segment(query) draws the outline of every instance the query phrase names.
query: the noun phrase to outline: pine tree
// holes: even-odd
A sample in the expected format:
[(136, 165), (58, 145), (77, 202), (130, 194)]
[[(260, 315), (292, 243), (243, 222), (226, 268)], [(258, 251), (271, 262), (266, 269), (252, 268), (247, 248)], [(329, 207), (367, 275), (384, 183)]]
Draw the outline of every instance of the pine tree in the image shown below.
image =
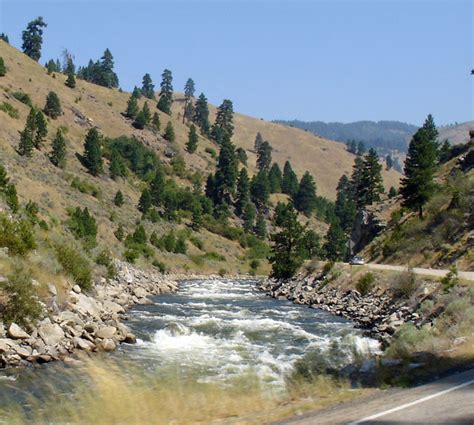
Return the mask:
[(254, 227), (255, 220), (256, 214), (256, 210), (255, 205), (251, 202), (247, 202), (244, 207), (243, 210), (242, 214), (243, 224), (244, 230), (248, 233), (252, 231)]
[(6, 203), (13, 213), (17, 213), (19, 208), (19, 204), (16, 187), (12, 184), (8, 184), (5, 189), (4, 193), (5, 195)]
[(68, 72), (67, 77), (65, 84), (67, 87), (72, 88), (72, 89), (76, 87), (76, 80), (74, 74)]
[(291, 205), (287, 205), (284, 212), (280, 216), (280, 221), (274, 225), (280, 227), (280, 231), (271, 235), (270, 238), (272, 242), (271, 253), (269, 260), (272, 265), (271, 277), (278, 279), (288, 279), (292, 277), (303, 263), (304, 257), (304, 252), (302, 248), (302, 237), (304, 233), (304, 228), (298, 221), (297, 213)]
[(156, 111), (153, 115), (151, 124), (154, 131), (158, 132), (160, 130), (161, 126), (160, 118), (158, 113)]
[(55, 92), (51, 91), (50, 91), (47, 96), (45, 106), (43, 110), (44, 113), (51, 118), (54, 119), (58, 118), (62, 113), (61, 104), (58, 96)]
[(146, 73), (143, 78), (142, 82), (142, 86), (141, 93), (146, 97), (149, 99), (155, 99), (154, 86), (150, 74)]
[(43, 40), (42, 36), (43, 34), (43, 28), (47, 27), (47, 25), (41, 16), (28, 23), (27, 28), (22, 33), (22, 42), (23, 40), (22, 48), (24, 53), (31, 58), (37, 62), (38, 62), (41, 56), (41, 49)]
[(36, 149), (40, 150), (43, 145), (46, 136), (48, 132), (47, 125), (44, 115), (41, 111), (37, 111), (35, 117), (35, 133), (33, 143)]
[(398, 192), (396, 188), (392, 186), (391, 186), (388, 193), (389, 198), (391, 199), (398, 195)]
[(0, 32), (0, 40), (2, 40), (8, 44), (9, 44), (9, 39), (8, 35), (2, 32), (1, 34)]
[(170, 121), (169, 120), (165, 129), (165, 132), (163, 136), (165, 140), (166, 140), (170, 143), (174, 143), (175, 141), (175, 134), (173, 126), (171, 120)]
[(148, 188), (145, 188), (142, 192), (139, 201), (138, 206), (138, 210), (144, 214), (148, 212), (152, 205), (152, 199), (151, 194)]
[(388, 154), (385, 159), (386, 165), (386, 169), (387, 171), (391, 169), (393, 166), (393, 160), (390, 154)]
[(119, 153), (115, 150), (113, 150), (111, 154), (109, 167), (109, 171), (110, 177), (114, 180), (115, 180), (120, 177), (125, 177), (126, 173), (126, 166), (123, 161), (122, 158)]
[(59, 129), (58, 129), (54, 138), (53, 141), (51, 153), (49, 155), (49, 159), (53, 165), (59, 168), (64, 168), (66, 164), (66, 141), (64, 138), (63, 132)]
[(240, 171), (237, 184), (236, 195), (235, 212), (237, 216), (242, 217), (244, 210), (245, 206), (249, 203), (250, 199), (250, 182), (247, 171), (244, 167)]
[(139, 113), (139, 109), (138, 105), (137, 98), (134, 94), (132, 94), (129, 99), (127, 103), (127, 108), (125, 113), (126, 117), (133, 119), (135, 119)]
[(213, 174), (209, 174), (206, 181), (205, 191), (205, 195), (208, 199), (212, 200), (213, 203), (215, 203), (217, 198), (216, 193), (216, 186), (215, 177)]
[(150, 124), (151, 118), (151, 114), (148, 103), (149, 102), (145, 102), (143, 107), (142, 109), (143, 117), (144, 115), (145, 126), (147, 126)]
[(366, 151), (365, 145), (361, 140), (358, 144), (357, 149), (357, 154), (358, 156), (362, 156), (364, 155)]
[(263, 143), (263, 138), (260, 132), (258, 132), (256, 136), (254, 144), (254, 148), (255, 152), (258, 152), (262, 143)]
[(266, 141), (264, 141), (260, 146), (257, 152), (257, 167), (259, 171), (263, 171), (268, 172), (270, 168), (272, 159), (271, 155), (272, 149), (271, 145)]
[(280, 193), (282, 190), (282, 174), (279, 166), (277, 163), (273, 163), (272, 167), (270, 169), (268, 176), (270, 187), (270, 192), (273, 193)]
[(363, 163), (362, 173), (357, 191), (358, 208), (362, 208), (366, 206), (380, 201), (380, 196), (384, 191), (382, 176), (381, 174), (382, 166), (379, 161), (375, 149), (371, 148), (368, 153), (364, 156)]
[(282, 192), (292, 197), (298, 192), (298, 180), (296, 175), (293, 170), (289, 161), (286, 161), (284, 166), (282, 182)]
[(324, 246), (324, 251), (325, 249), (327, 259), (333, 261), (340, 261), (344, 259), (346, 255), (347, 251), (347, 238), (337, 218), (331, 225), (327, 233), (326, 238), (326, 242)]
[(58, 72), (57, 70), (55, 61), (52, 59), (50, 59), (46, 64), (47, 73), (50, 74), (55, 73), (53, 72)]
[(363, 200), (359, 200), (359, 194), (362, 183), (362, 178), (364, 167), (364, 162), (362, 158), (357, 156), (354, 161), (350, 182), (352, 197), (357, 206), (362, 205)]
[(185, 99), (183, 115), (183, 122), (184, 124), (186, 118), (188, 118), (192, 115), (192, 111), (189, 110), (189, 106), (192, 105), (192, 100), (194, 97), (195, 89), (195, 85), (194, 81), (190, 78), (187, 79), (184, 89)]
[(198, 136), (196, 130), (195, 124), (191, 124), (188, 136), (188, 141), (186, 145), (186, 147), (187, 151), (191, 154), (195, 152), (197, 148), (198, 142)]
[(337, 190), (337, 196), (335, 204), (335, 208), (334, 212), (339, 221), (342, 228), (345, 232), (350, 232), (353, 226), (356, 214), (356, 205), (353, 199), (350, 182), (347, 176), (343, 175), (340, 179), (338, 183)]
[(270, 193), (270, 186), (267, 173), (264, 171), (260, 171), (258, 174), (253, 176), (251, 183), (251, 198), (254, 203), (259, 211), (261, 211), (267, 206)]
[(248, 158), (245, 149), (244, 149), (240, 147), (236, 149), (236, 154), (238, 161), (244, 165), (245, 166), (247, 166), (247, 162)]
[(302, 212), (306, 215), (309, 216), (316, 207), (316, 186), (313, 177), (308, 173), (310, 172), (306, 172), (301, 179), (299, 186), (298, 191), (295, 195), (293, 200), (294, 206), (297, 211)]
[(171, 116), (171, 108), (173, 100), (172, 74), (170, 70), (164, 69), (162, 76), (162, 80), (161, 84), (160, 97), (159, 101), (157, 105), (158, 109), (167, 114)]
[(136, 118), (133, 123), (133, 126), (137, 129), (142, 130), (145, 128), (146, 124), (146, 118), (144, 112), (142, 111), (144, 110), (140, 111), (136, 117)]
[(114, 63), (113, 56), (110, 50), (107, 48), (104, 53), (98, 66), (98, 74), (95, 79), (97, 84), (101, 85), (108, 88), (115, 88), (119, 86), (119, 81), (117, 76), (114, 70)]
[(8, 184), (10, 179), (9, 178), (7, 173), (6, 170), (3, 165), (0, 164), (0, 192), (3, 192)]
[(153, 179), (150, 184), (150, 192), (152, 204), (157, 207), (161, 206), (164, 198), (166, 179), (164, 172), (161, 167), (158, 167), (156, 171)]
[(215, 123), (212, 127), (211, 134), (213, 139), (216, 143), (220, 144), (227, 140), (230, 141), (232, 137), (234, 128), (233, 121), (233, 105), (231, 101), (227, 99), (225, 99), (222, 104), (218, 107), (216, 117)]
[(198, 201), (193, 203), (192, 210), (192, 220), (191, 225), (192, 229), (196, 231), (200, 229), (202, 226), (202, 221), (203, 209), (200, 202), (199, 203)]
[(66, 66), (65, 72), (66, 71), (67, 78), (65, 84), (67, 87), (71, 88), (75, 88), (76, 86), (75, 71), (75, 67), (73, 62), (72, 57), (68, 56)]
[(93, 176), (97, 176), (103, 172), (103, 168), (102, 149), (101, 145), (102, 143), (101, 137), (96, 127), (94, 127), (88, 131), (85, 140), (84, 144), (84, 148), (83, 163), (88, 170)]
[(136, 99), (140, 99), (142, 96), (141, 90), (138, 87), (134, 86), (134, 88), (132, 92), (132, 97), (133, 95)]
[(423, 207), (431, 198), (435, 191), (434, 175), (436, 170), (438, 155), (438, 147), (436, 139), (437, 135), (436, 127), (434, 125), (432, 116), (429, 115), (423, 127), (418, 130), (413, 137), (410, 143), (404, 169), (405, 175), (401, 182), (400, 192), (403, 197), (403, 205), (414, 210), (417, 210), (420, 218), (423, 218)]
[(36, 112), (34, 108), (31, 108), (30, 112), (27, 118), (24, 130), (20, 134), (20, 141), (18, 149), (18, 153), (23, 156), (31, 157), (33, 151), (34, 145), (34, 140), (36, 120)]
[(121, 191), (119, 191), (121, 190), (117, 191), (114, 197), (114, 203), (117, 207), (121, 207), (124, 203), (124, 197)]
[(235, 153), (235, 146), (227, 139), (222, 143), (217, 164), (217, 168), (215, 176), (215, 194), (217, 203), (223, 203), (232, 204), (232, 196), (234, 195), (238, 174), (238, 162)]
[(255, 235), (259, 238), (261, 239), (265, 239), (267, 234), (267, 230), (265, 216), (260, 210), (257, 215), (254, 231)]
[(6, 68), (3, 57), (0, 57), (0, 77), (2, 77), (6, 75)]
[(201, 133), (207, 136), (210, 130), (209, 114), (209, 110), (206, 96), (202, 92), (198, 99), (197, 99), (192, 120), (201, 129)]

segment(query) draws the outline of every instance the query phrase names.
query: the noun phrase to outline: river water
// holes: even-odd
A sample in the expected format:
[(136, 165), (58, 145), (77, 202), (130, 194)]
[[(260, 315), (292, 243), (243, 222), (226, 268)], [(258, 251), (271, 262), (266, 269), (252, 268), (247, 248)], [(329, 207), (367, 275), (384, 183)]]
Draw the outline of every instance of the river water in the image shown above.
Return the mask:
[[(146, 371), (165, 376), (177, 372), (192, 377), (200, 382), (212, 382), (226, 385), (234, 379), (249, 374), (256, 376), (264, 388), (272, 390), (284, 390), (285, 380), (292, 372), (296, 362), (314, 353), (337, 361), (340, 367), (353, 361), (354, 351), (365, 353), (377, 351), (377, 342), (363, 337), (361, 331), (354, 328), (350, 322), (322, 311), (271, 298), (256, 289), (256, 280), (193, 280), (182, 282), (178, 293), (155, 297), (152, 305), (138, 306), (129, 311), (127, 324), (138, 337), (137, 345), (123, 345), (115, 352), (108, 355), (118, 362), (130, 362)], [(33, 395), (40, 395), (45, 382), (58, 386), (62, 392), (68, 393), (68, 380), (62, 379), (63, 364), (58, 363), (27, 370), (9, 370), (0, 375), (0, 407), (11, 400)]]

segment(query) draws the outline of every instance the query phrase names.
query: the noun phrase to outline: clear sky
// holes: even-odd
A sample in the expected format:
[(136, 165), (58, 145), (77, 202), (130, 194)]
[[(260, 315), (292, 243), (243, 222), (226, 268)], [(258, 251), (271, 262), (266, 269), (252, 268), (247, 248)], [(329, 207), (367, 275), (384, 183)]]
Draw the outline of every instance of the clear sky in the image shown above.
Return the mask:
[(181, 90), (188, 76), (195, 80), (198, 92), (203, 91), (212, 103), (218, 104), (225, 98), (232, 99), (236, 111), (267, 119), (294, 119), (350, 122), (357, 120), (399, 120), (419, 124), (431, 112), (438, 124), (473, 120), (473, 78), (468, 74), (473, 64), (473, 1), (454, 0), (440, 1), (357, 1), (266, 0), (262, 1), (223, 0), (219, 1), (126, 1), (106, 0), (84, 1), (44, 1), (0, 0), (0, 31), (9, 34), (11, 44), (21, 47), (21, 32), (30, 20), (41, 14), (49, 25), (44, 34), (42, 62), (58, 57), (65, 47), (74, 53), (77, 64), (86, 64), (89, 58), (98, 59), (107, 46), (113, 52), (121, 87), (127, 91), (140, 84), (142, 77), (148, 71), (158, 88), (162, 70), (167, 67), (173, 71), (175, 90)]

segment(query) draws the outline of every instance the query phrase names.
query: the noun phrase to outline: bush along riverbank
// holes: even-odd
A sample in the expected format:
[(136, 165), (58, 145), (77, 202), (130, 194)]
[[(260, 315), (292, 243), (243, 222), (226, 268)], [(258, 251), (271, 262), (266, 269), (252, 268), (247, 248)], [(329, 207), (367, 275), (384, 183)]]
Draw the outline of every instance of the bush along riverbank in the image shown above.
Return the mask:
[(145, 304), (150, 302), (148, 297), (177, 290), (177, 278), (150, 271), (140, 270), (126, 263), (116, 261), (117, 277), (113, 279), (101, 278), (89, 293), (84, 293), (78, 285), (73, 286), (68, 293), (60, 293), (54, 284), (48, 285), (48, 294), (42, 302), (43, 311), (42, 318), (35, 325), (21, 326), (13, 322), (6, 325), (0, 322), (0, 368), (46, 363), (55, 360), (73, 361), (71, 356), (78, 351), (92, 352), (101, 351), (112, 351), (121, 343), (135, 343), (136, 338), (122, 322), (126, 310), (136, 304)]
[(430, 363), (439, 368), (441, 363), (446, 366), (461, 363), (474, 365), (474, 289), (471, 285), (460, 282), (454, 269), (448, 276), (439, 281), (423, 278), (410, 272), (372, 272), (363, 267), (352, 267), (341, 264), (328, 263), (321, 267), (312, 266), (292, 279), (285, 281), (264, 280), (259, 284), (259, 288), (275, 298), (288, 300), (314, 308), (319, 308), (348, 319), (364, 330), (366, 335), (380, 340), (384, 349), (385, 364), (393, 359), (399, 359), (406, 364), (415, 363)]

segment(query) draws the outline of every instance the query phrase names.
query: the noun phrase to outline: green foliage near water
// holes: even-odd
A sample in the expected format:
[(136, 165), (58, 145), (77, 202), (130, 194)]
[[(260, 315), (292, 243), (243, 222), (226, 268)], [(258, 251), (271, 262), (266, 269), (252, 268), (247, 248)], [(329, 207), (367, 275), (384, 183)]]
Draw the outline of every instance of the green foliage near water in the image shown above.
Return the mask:
[(64, 242), (58, 242), (54, 244), (54, 248), (58, 262), (59, 262), (65, 273), (69, 274), (73, 278), (75, 283), (79, 285), (84, 290), (90, 290), (92, 287), (92, 267), (87, 257), (83, 254), (78, 246)]

